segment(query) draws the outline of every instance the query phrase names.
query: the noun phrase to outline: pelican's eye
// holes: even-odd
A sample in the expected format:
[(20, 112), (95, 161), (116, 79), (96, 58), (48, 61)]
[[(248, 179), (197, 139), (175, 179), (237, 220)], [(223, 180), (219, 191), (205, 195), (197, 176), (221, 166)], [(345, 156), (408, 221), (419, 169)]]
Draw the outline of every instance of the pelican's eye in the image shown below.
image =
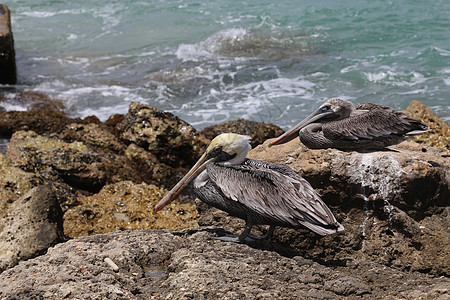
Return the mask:
[(237, 154), (235, 153), (231, 155), (224, 151), (223, 152), (222, 146), (215, 146), (208, 154), (208, 158), (216, 158), (215, 162), (222, 162), (227, 161), (235, 157), (236, 157)]
[(209, 158), (217, 157), (222, 151), (222, 146), (218, 146), (214, 147), (210, 152), (209, 150), (208, 157)]
[(325, 105), (320, 108), (320, 113), (323, 113), (332, 111), (331, 105)]

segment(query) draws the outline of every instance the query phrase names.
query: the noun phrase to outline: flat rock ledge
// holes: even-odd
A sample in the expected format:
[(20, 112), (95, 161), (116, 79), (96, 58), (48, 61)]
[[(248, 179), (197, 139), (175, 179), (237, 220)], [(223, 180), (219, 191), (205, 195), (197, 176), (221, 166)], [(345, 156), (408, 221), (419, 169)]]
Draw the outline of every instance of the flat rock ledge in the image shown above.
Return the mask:
[[(46, 254), (24, 262), (0, 274), (0, 299), (306, 299), (450, 299), (450, 282), (448, 278), (394, 270), (378, 264), (361, 261), (348, 261), (346, 267), (330, 263), (323, 265), (296, 255), (291, 251), (275, 247), (272, 243), (254, 246), (224, 242), (213, 239), (215, 235), (212, 229), (205, 228), (183, 232), (155, 231), (151, 230), (115, 232), (74, 239), (50, 248)], [(108, 263), (104, 259), (113, 261)]]

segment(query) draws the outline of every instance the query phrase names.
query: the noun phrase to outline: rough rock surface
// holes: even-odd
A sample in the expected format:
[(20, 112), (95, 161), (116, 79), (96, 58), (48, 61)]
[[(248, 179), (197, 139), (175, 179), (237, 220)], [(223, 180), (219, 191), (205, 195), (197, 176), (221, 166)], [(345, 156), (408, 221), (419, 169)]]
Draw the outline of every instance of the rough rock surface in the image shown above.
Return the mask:
[(198, 226), (197, 222), (198, 214), (194, 204), (191, 202), (184, 203), (179, 200), (168, 205), (165, 210), (157, 214), (152, 213), (152, 209), (168, 191), (162, 188), (153, 185), (141, 184), (135, 184), (129, 181), (123, 181), (118, 183), (105, 186), (99, 193), (81, 200), (82, 204), (71, 208), (66, 211), (64, 217), (64, 230), (67, 235), (71, 237), (77, 237), (100, 233), (106, 233), (118, 230), (157, 229), (167, 228), (172, 230), (196, 227)]
[[(450, 150), (422, 146), (412, 142), (405, 142), (394, 147), (397, 151), (374, 152), (370, 153), (344, 152), (334, 149), (310, 150), (300, 144), (297, 139), (282, 146), (267, 147), (268, 142), (256, 148), (250, 153), (250, 157), (288, 165), (310, 182), (346, 229), (341, 233), (321, 238), (303, 230), (279, 229), (275, 234), (277, 242), (297, 249), (307, 257), (313, 257), (325, 260), (353, 258), (358, 257), (402, 269), (450, 276), (450, 214)], [(213, 218), (209, 215), (205, 220), (201, 212), (199, 225), (210, 225)], [(216, 222), (220, 219), (216, 214)], [(231, 227), (234, 231), (239, 229)]]
[(58, 133), (65, 129), (66, 125), (73, 123), (75, 120), (64, 115), (63, 113), (55, 111), (9, 111), (7, 112), (0, 112), (0, 136), (10, 138), (15, 131), (25, 131), (32, 130), (39, 134), (56, 132)]
[(12, 32), (11, 28), (10, 11), (6, 5), (0, 4), (0, 71), (0, 84), (15, 84), (17, 80), (17, 76), (15, 56), (14, 41)]
[(82, 142), (76, 141), (68, 143), (56, 137), (48, 137), (39, 135), (32, 131), (19, 131), (13, 135), (7, 147), (7, 157), (14, 161), (16, 166), (26, 171), (35, 172), (44, 178), (49, 181), (61, 181), (78, 189), (96, 192), (102, 188), (105, 184), (126, 180), (142, 181), (139, 174), (130, 167), (130, 161), (123, 156), (115, 155), (111, 153), (99, 152), (88, 146)]
[(159, 161), (173, 167), (188, 167), (193, 165), (203, 153), (209, 141), (198, 133), (192, 126), (170, 113), (159, 110), (150, 106), (139, 103), (131, 103), (128, 111), (121, 123), (117, 124), (117, 128), (120, 134), (120, 138), (128, 143), (133, 143), (150, 152), (158, 157)]
[(444, 121), (438, 117), (427, 107), (418, 101), (417, 100), (413, 100), (405, 111), (409, 115), (420, 119), (429, 125), (431, 130), (429, 132), (414, 137), (413, 140), (417, 142), (432, 146), (439, 147), (445, 147), (450, 150), (450, 126)]
[(50, 187), (42, 185), (31, 190), (12, 204), (8, 212), (0, 225), (0, 272), (15, 265), (22, 260), (31, 258), (46, 252), (47, 248), (65, 240), (64, 239), (62, 220), (62, 212), (56, 197)]
[(2, 154), (0, 154), (0, 219), (7, 213), (11, 204), (23, 195), (34, 187), (42, 184), (42, 180), (39, 177), (32, 173), (28, 173), (16, 167), (14, 167), (12, 162), (6, 157)]
[(253, 148), (262, 143), (266, 140), (270, 138), (274, 138), (279, 136), (284, 133), (284, 130), (277, 126), (273, 124), (269, 124), (258, 122), (241, 119), (236, 120), (221, 124), (208, 127), (201, 131), (201, 133), (211, 140), (218, 135), (222, 133), (227, 133), (231, 132), (246, 135), (252, 136), (251, 144)]
[[(77, 299), (132, 298), (259, 299), (266, 298), (296, 299), (309, 297), (319, 299), (359, 298), (378, 299), (449, 299), (450, 211), (449, 207), (450, 153), (445, 147), (437, 148), (406, 142), (393, 147), (399, 151), (364, 153), (306, 149), (296, 140), (281, 146), (267, 148), (267, 143), (254, 149), (250, 155), (255, 158), (287, 164), (302, 175), (321, 193), (322, 197), (345, 227), (345, 232), (321, 238), (306, 230), (276, 229), (273, 242), (242, 245), (224, 243), (210, 238), (229, 231), (237, 233), (243, 229), (243, 222), (202, 204), (198, 205), (200, 225), (209, 226), (195, 229), (197, 217), (192, 204), (181, 200), (155, 215), (151, 213), (152, 207), (166, 191), (163, 186), (170, 188), (204, 151), (208, 140), (176, 117), (141, 104), (132, 104), (127, 116), (116, 115), (103, 125), (95, 118), (64, 124), (60, 127), (46, 124), (44, 120), (28, 119), (23, 126), (11, 126), (11, 133), (20, 128), (42, 128), (40, 133), (17, 131), (8, 147), (8, 158), (0, 154), (0, 217), (18, 215), (13, 210), (19, 198), (33, 187), (44, 183), (64, 209), (65, 230), (73, 237), (126, 229), (155, 228), (192, 228), (183, 233), (173, 233), (158, 231), (126, 231), (77, 239), (52, 247), (47, 254), (24, 262), (0, 274), (0, 299), (35, 298), (73, 298)], [(107, 255), (120, 266), (116, 274), (103, 260)], [(264, 234), (266, 227), (260, 227), (251, 232), (256, 235)], [(442, 141), (438, 133), (429, 137)], [(5, 237), (15, 239), (15, 232)], [(164, 140), (166, 133), (172, 143)], [(177, 221), (167, 224), (171, 218)]]
[[(423, 274), (398, 271), (370, 262), (347, 262), (351, 269), (334, 264), (324, 265), (298, 256), (293, 251), (286, 255), (283, 248), (267, 251), (273, 244), (254, 248), (247, 245), (227, 243), (211, 239), (215, 234), (205, 231), (172, 234), (164, 231), (137, 231), (117, 232), (72, 240), (49, 249), (47, 254), (24, 262), (0, 274), (0, 299), (64, 299), (255, 299), (444, 299), (448, 299), (450, 283), (448, 278), (438, 278)], [(105, 258), (111, 259), (118, 267), (115, 272), (112, 266), (105, 262)]]

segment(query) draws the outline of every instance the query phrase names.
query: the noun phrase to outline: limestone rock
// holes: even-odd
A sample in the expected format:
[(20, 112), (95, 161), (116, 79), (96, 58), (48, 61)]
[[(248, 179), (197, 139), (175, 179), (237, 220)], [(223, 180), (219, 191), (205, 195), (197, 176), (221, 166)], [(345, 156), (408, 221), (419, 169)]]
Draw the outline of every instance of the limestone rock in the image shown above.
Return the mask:
[(277, 126), (273, 124), (269, 124), (241, 119), (237, 119), (239, 120), (232, 121), (222, 124), (211, 126), (204, 129), (201, 133), (211, 140), (218, 135), (222, 133), (230, 133), (228, 132), (252, 136), (251, 145), (253, 148), (262, 143), (266, 140), (270, 138), (274, 138), (284, 133), (284, 130)]
[(444, 121), (438, 117), (427, 107), (418, 101), (417, 100), (413, 100), (405, 111), (409, 115), (420, 119), (429, 125), (431, 130), (429, 132), (414, 137), (413, 140), (417, 142), (432, 146), (439, 147), (445, 147), (450, 150), (450, 128), (448, 124)]
[(154, 183), (158, 185), (162, 185), (169, 188), (175, 185), (182, 177), (185, 172), (187, 172), (187, 168), (173, 168), (163, 163), (159, 162), (158, 158), (155, 155), (132, 143), (127, 148), (124, 154), (126, 158), (135, 163), (136, 169), (141, 175), (147, 183)]
[[(306, 179), (320, 194), (345, 229), (342, 233), (320, 238), (305, 230), (278, 229), (275, 233), (277, 242), (297, 249), (306, 256), (329, 260), (337, 259), (362, 258), (407, 270), (412, 270), (449, 276), (450, 272), (450, 229), (442, 224), (449, 224), (450, 184), (450, 150), (421, 146), (412, 142), (404, 142), (394, 147), (396, 151), (373, 152), (369, 153), (345, 152), (333, 149), (311, 150), (302, 146), (297, 139), (284, 145), (267, 148), (267, 142), (252, 151), (249, 157), (287, 165)], [(211, 217), (203, 217), (202, 213), (199, 221), (200, 225), (207, 225)]]
[(142, 180), (135, 170), (130, 167), (130, 161), (122, 156), (103, 152), (99, 152), (91, 148), (82, 142), (76, 141), (69, 143), (63, 141), (55, 136), (51, 137), (47, 137), (39, 135), (31, 131), (19, 131), (13, 135), (7, 149), (7, 157), (14, 161), (16, 166), (26, 171), (33, 171), (37, 173), (48, 181), (61, 181), (79, 189), (94, 192), (100, 190), (105, 184), (125, 180), (132, 180), (139, 182)]
[(42, 180), (37, 176), (35, 174), (26, 172), (18, 168), (14, 167), (12, 162), (6, 157), (2, 154), (0, 154), (0, 218), (2, 218), (7, 212), (11, 204), (30, 190), (34, 187), (42, 184)]
[(121, 123), (117, 124), (117, 128), (120, 134), (120, 138), (128, 143), (133, 143), (150, 152), (158, 157), (159, 161), (173, 167), (189, 167), (193, 165), (204, 152), (209, 141), (197, 133), (197, 132), (192, 126), (170, 113), (139, 103), (131, 103), (128, 112)]
[[(349, 263), (350, 267), (343, 267), (338, 262), (326, 265), (292, 254), (283, 256), (283, 249), (279, 248), (269, 251), (235, 243), (225, 243), (211, 238), (215, 235), (207, 230), (191, 231), (175, 234), (164, 231), (125, 231), (79, 238), (54, 246), (44, 255), (24, 262), (0, 274), (0, 299), (11, 299), (67, 298), (74, 299), (239, 299), (424, 299), (449, 299), (450, 280), (444, 277), (434, 277), (418, 273), (403, 272), (370, 262)], [(111, 259), (118, 267), (117, 273), (105, 262), (105, 258)]]
[(66, 126), (66, 128), (60, 133), (58, 137), (63, 140), (70, 143), (78, 141), (78, 142), (82, 142), (86, 145), (94, 149), (104, 152), (109, 152), (117, 154), (122, 154), (125, 152), (126, 146), (122, 143), (119, 140), (114, 134), (109, 131), (105, 125), (92, 123), (84, 124), (73, 123)]
[(3, 219), (0, 229), (0, 272), (10, 267), (15, 265), (21, 260), (28, 259), (44, 253), (48, 247), (52, 246), (64, 240), (62, 224), (62, 212), (56, 198), (49, 186), (42, 185), (33, 189), (12, 204), (9, 211)]
[(10, 11), (6, 5), (0, 4), (0, 71), (0, 84), (15, 84), (17, 80), (17, 76), (15, 56), (14, 41), (12, 32), (11, 28)]
[(9, 111), (7, 112), (0, 112), (0, 137), (11, 137), (14, 132), (19, 131), (25, 131), (32, 130), (39, 134), (48, 133), (61, 133), (66, 127), (66, 126), (76, 121), (66, 116), (62, 113), (57, 111)]
[(155, 215), (152, 211), (153, 207), (168, 192), (165, 189), (143, 183), (141, 184), (135, 184), (129, 181), (123, 181), (118, 183), (105, 186), (99, 193), (83, 199), (82, 204), (71, 208), (67, 210), (64, 216), (64, 229), (66, 234), (71, 237), (77, 237), (101, 233), (105, 233), (118, 230), (155, 229), (168, 228), (174, 230), (189, 228), (198, 226), (196, 220), (198, 216), (194, 203), (172, 203), (164, 210)]

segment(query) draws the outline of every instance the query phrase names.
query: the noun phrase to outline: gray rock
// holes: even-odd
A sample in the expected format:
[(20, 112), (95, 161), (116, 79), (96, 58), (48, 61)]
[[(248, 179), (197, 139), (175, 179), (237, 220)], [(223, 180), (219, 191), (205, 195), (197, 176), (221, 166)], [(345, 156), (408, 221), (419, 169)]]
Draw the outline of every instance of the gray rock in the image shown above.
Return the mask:
[[(450, 150), (425, 146), (410, 142), (405, 142), (395, 146), (396, 151), (380, 151), (368, 153), (346, 152), (333, 149), (311, 150), (301, 145), (297, 139), (283, 145), (267, 148), (267, 142), (251, 151), (249, 157), (287, 165), (306, 179), (321, 194), (322, 198), (345, 228), (341, 233), (323, 237), (317, 236), (307, 230), (279, 228), (274, 232), (274, 241), (297, 250), (305, 257), (328, 261), (360, 258), (405, 270), (446, 276), (450, 275), (450, 210)], [(243, 222), (231, 217), (220, 211), (199, 204), (198, 209), (200, 214), (199, 225), (208, 226), (219, 226), (228, 231), (239, 233), (243, 228)], [(253, 235), (262, 235), (266, 229), (263, 227), (254, 229)]]
[[(348, 261), (345, 266), (333, 262), (327, 266), (301, 257), (272, 244), (260, 245), (253, 248), (247, 245), (223, 242), (212, 239), (214, 233), (206, 229), (175, 234), (165, 231), (133, 231), (117, 232), (75, 239), (50, 248), (47, 254), (24, 262), (0, 274), (0, 299), (7, 299), (153, 299), (340, 299), (448, 299), (450, 284), (449, 278), (428, 276), (420, 273), (409, 273), (387, 268), (382, 265), (360, 261)], [(105, 262), (105, 258), (110, 258), (120, 269), (115, 273), (114, 266)]]
[(48, 247), (52, 246), (64, 240), (62, 221), (62, 211), (53, 192), (49, 186), (41, 185), (31, 190), (11, 205), (9, 211), (3, 219), (3, 223), (0, 226), (0, 272), (15, 265), (20, 261), (35, 257), (44, 253)]

